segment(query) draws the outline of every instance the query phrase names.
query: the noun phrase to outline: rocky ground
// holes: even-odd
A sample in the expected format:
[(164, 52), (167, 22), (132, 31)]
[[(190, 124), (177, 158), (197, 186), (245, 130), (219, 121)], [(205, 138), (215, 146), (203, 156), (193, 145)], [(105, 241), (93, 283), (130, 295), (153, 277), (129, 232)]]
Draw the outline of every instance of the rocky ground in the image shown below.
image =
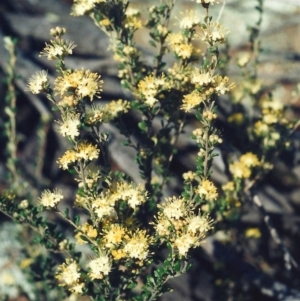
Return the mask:
[[(7, 54), (2, 43), (3, 37), (8, 35), (18, 38), (17, 55), (17, 72), (19, 76), (17, 81), (18, 97), (18, 128), (21, 138), (18, 154), (23, 167), (29, 177), (33, 177), (34, 159), (41, 154), (37, 144), (37, 128), (41, 116), (54, 118), (47, 100), (25, 91), (27, 81), (31, 74), (42, 69), (47, 69), (50, 77), (54, 75), (54, 66), (39, 55), (49, 37), (50, 27), (61, 26), (67, 28), (67, 38), (74, 41), (78, 45), (71, 59), (67, 62), (71, 68), (81, 66), (98, 72), (102, 75), (104, 82), (102, 101), (128, 97), (128, 93), (121, 88), (117, 74), (117, 68), (108, 49), (109, 42), (107, 37), (97, 29), (88, 17), (73, 17), (69, 15), (72, 0), (2, 0), (0, 4), (0, 78), (3, 77)], [(222, 265), (233, 281), (229, 285), (234, 293), (237, 289), (245, 297), (240, 300), (276, 300), (293, 301), (300, 300), (300, 273), (299, 269), (293, 273), (291, 278), (279, 269), (282, 264), (282, 253), (269, 236), (263, 247), (270, 260), (268, 264), (259, 260), (261, 247), (255, 241), (245, 242), (244, 246), (228, 247), (217, 234), (208, 238), (202, 249), (194, 252), (194, 266), (189, 274), (173, 281), (175, 292), (162, 298), (165, 301), (173, 300), (186, 301), (235, 300), (218, 295), (215, 290), (214, 282), (226, 277), (217, 266)], [(265, 0), (265, 13), (262, 25), (261, 37), (263, 49), (259, 71), (259, 76), (267, 87), (273, 87), (273, 93), (285, 103), (291, 102), (291, 89), (300, 81), (300, 0), (283, 1)], [(289, 167), (285, 162), (277, 164), (277, 173), (270, 177), (259, 193), (264, 204), (285, 244), (300, 265), (299, 243), (300, 239), (300, 170), (299, 153)], [(233, 63), (239, 53), (247, 48), (247, 34), (246, 25), (253, 25), (257, 20), (257, 14), (253, 9), (257, 2), (253, 0), (228, 0), (220, 19), (230, 30), (230, 55)], [(0, 238), (5, 244), (0, 243), (0, 295), (7, 292), (7, 275), (10, 274), (14, 280), (20, 281), (21, 288), (30, 295), (30, 288), (23, 280), (13, 261), (18, 254), (18, 245), (9, 233), (17, 230), (0, 215)], [(38, 195), (39, 186), (46, 185), (50, 182), (72, 195), (73, 188), (60, 172), (55, 162), (65, 145), (63, 141), (55, 134), (53, 122), (47, 127), (48, 135), (44, 156), (45, 160), (40, 175), (40, 182), (32, 186)], [(133, 163), (133, 153), (123, 151), (119, 146), (122, 138), (111, 124), (105, 128), (112, 133), (111, 153), (116, 167), (126, 171), (137, 183), (139, 179), (138, 170)], [(241, 227), (263, 225), (261, 214), (250, 206), (244, 213), (240, 223)], [(176, 165), (186, 168), (193, 168), (194, 153), (188, 149), (181, 149), (176, 159)], [(152, 53), (145, 33), (141, 32), (137, 35), (137, 43), (148, 60)], [(215, 161), (214, 178), (218, 183), (224, 182), (221, 159)], [(195, 2), (179, 0), (174, 13), (178, 13), (189, 7), (194, 7)], [(299, 118), (300, 99), (295, 97), (291, 114), (292, 118)], [(240, 79), (239, 71), (232, 62), (229, 67), (230, 76), (238, 83)], [(157, 1), (151, 0), (134, 1), (145, 9)], [(4, 173), (4, 150), (0, 151), (0, 179)], [(178, 146), (191, 144), (187, 134), (192, 130), (187, 128), (187, 133), (179, 142)], [(215, 19), (220, 14), (221, 5), (215, 5), (212, 10)], [(294, 135), (294, 142), (299, 148), (300, 131)], [(0, 91), (1, 100), (4, 96), (4, 88), (1, 84)], [(5, 187), (4, 181), (0, 181), (0, 189)], [(1, 111), (0, 122), (3, 124), (3, 115)], [(15, 299), (19, 291), (14, 291)], [(3, 136), (0, 142), (4, 146)], [(12, 257), (12, 248), (16, 253)], [(268, 266), (271, 261), (275, 266)], [(170, 186), (170, 194), (174, 187)], [(1, 110), (4, 106), (0, 103)]]

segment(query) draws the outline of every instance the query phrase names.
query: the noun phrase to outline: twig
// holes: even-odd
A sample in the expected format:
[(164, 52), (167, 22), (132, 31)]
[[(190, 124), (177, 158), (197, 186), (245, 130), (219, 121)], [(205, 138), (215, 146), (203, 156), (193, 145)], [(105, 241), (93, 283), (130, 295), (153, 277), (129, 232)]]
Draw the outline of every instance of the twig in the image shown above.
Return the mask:
[(217, 18), (216, 22), (218, 23), (219, 22), (224, 11), (224, 9), (226, 5), (226, 0), (223, 0), (223, 3)]

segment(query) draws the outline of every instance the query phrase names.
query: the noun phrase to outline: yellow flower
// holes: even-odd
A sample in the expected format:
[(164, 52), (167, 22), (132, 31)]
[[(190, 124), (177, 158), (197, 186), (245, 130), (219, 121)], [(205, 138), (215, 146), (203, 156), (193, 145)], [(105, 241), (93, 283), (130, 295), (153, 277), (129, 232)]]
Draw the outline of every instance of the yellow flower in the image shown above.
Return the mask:
[(57, 162), (59, 165), (59, 167), (65, 170), (67, 170), (69, 165), (75, 163), (77, 160), (76, 152), (73, 150), (67, 150), (63, 156), (59, 158)]
[(184, 43), (180, 43), (182, 44), (178, 44), (173, 47), (173, 51), (175, 52), (177, 56), (183, 58), (183, 59), (187, 59), (191, 57), (193, 53), (194, 49), (194, 48), (192, 44)]
[(109, 19), (105, 18), (106, 19), (101, 20), (99, 23), (100, 26), (104, 26), (107, 27), (111, 25), (111, 23)]
[(111, 270), (112, 266), (112, 264), (111, 260), (108, 255), (103, 254), (98, 258), (94, 259), (89, 262), (88, 266), (91, 270), (92, 271), (88, 273), (89, 276), (92, 280), (97, 279), (103, 279), (104, 274), (106, 276), (107, 276)]
[(237, 123), (235, 124), (241, 125), (243, 123), (244, 119), (244, 115), (241, 113), (236, 113), (231, 115), (230, 115), (227, 120), (229, 121), (227, 122), (233, 123)]
[(215, 83), (215, 79), (209, 72), (205, 72), (198, 69), (200, 68), (194, 68), (192, 72), (191, 73), (191, 82), (198, 85), (203, 86), (203, 85), (207, 85)]
[(155, 224), (156, 233), (160, 236), (162, 237), (166, 237), (170, 236), (170, 228), (172, 225), (170, 222), (170, 220), (162, 214), (160, 212), (158, 219), (157, 217), (157, 221)]
[(245, 166), (245, 164), (239, 161), (237, 161), (229, 165), (229, 169), (232, 174), (234, 178), (245, 178), (245, 179), (250, 177), (251, 175), (251, 170), (249, 167)]
[(125, 55), (131, 57), (129, 56), (133, 56), (137, 54), (137, 48), (131, 46), (127, 46), (127, 45), (123, 47), (122, 51)]
[(245, 232), (245, 236), (249, 238), (260, 238), (261, 236), (261, 232), (259, 228), (248, 228)]
[(92, 102), (94, 97), (100, 97), (99, 95), (102, 90), (103, 81), (99, 79), (102, 77), (96, 73), (94, 73), (89, 70), (74, 70), (76, 71), (66, 72), (63, 75), (56, 78), (54, 84), (54, 90), (62, 97), (72, 93), (79, 98), (89, 97)]
[(143, 25), (141, 19), (140, 19), (135, 16), (127, 16), (124, 22), (124, 27), (126, 28), (130, 28), (132, 30), (136, 30), (140, 28), (142, 28)]
[(224, 93), (228, 92), (235, 87), (235, 85), (234, 83), (230, 83), (229, 85), (229, 78), (226, 76), (224, 77), (217, 75), (215, 77), (215, 90), (219, 96), (221, 94), (226, 94)]
[(174, 49), (175, 46), (181, 44), (185, 42), (185, 39), (182, 33), (180, 32), (178, 33), (173, 33), (169, 34), (166, 40), (168, 43), (171, 49)]
[(125, 12), (125, 15), (128, 17), (132, 16), (136, 16), (140, 15), (140, 10), (138, 8), (130, 6), (128, 6)]
[(58, 266), (56, 278), (60, 280), (62, 282), (61, 285), (64, 286), (71, 286), (74, 284), (78, 283), (81, 275), (79, 271), (80, 271), (79, 267), (74, 259), (67, 258), (65, 263), (62, 264)]
[(127, 243), (124, 246), (124, 250), (130, 258), (135, 258), (140, 260), (144, 260), (147, 258), (149, 251), (149, 245), (152, 241), (152, 239), (147, 235), (145, 230), (138, 230), (128, 239)]
[(179, 219), (184, 216), (186, 215), (186, 210), (185, 201), (182, 197), (178, 198), (174, 196), (165, 199), (165, 203), (161, 204), (163, 205), (158, 205), (158, 206), (166, 217), (171, 220), (175, 219)]
[(257, 121), (254, 125), (254, 133), (258, 136), (266, 136), (270, 131), (269, 125), (261, 121)]
[(201, 22), (201, 18), (199, 12), (196, 10), (188, 10), (183, 13), (184, 12), (179, 13), (183, 16), (182, 17), (179, 23), (180, 28), (186, 29), (190, 29), (197, 25)]
[(230, 181), (225, 184), (223, 185), (222, 186), (223, 191), (233, 192), (235, 189), (235, 187), (234, 182)]
[(76, 97), (75, 95), (64, 95), (61, 100), (57, 103), (58, 106), (63, 107), (76, 107), (78, 105), (79, 101)]
[(248, 152), (240, 157), (240, 162), (244, 164), (247, 167), (255, 167), (260, 165), (260, 162), (257, 156), (254, 154), (250, 152)]
[(275, 112), (269, 111), (271, 112), (265, 112), (263, 111), (262, 121), (269, 125), (272, 124), (278, 123), (279, 119), (274, 113)]
[(203, 113), (203, 118), (205, 118), (209, 120), (212, 120), (217, 118), (218, 117), (216, 113), (215, 113), (209, 109), (206, 109)]
[(276, 99), (272, 99), (266, 98), (268, 99), (263, 98), (261, 102), (261, 105), (262, 109), (273, 110), (271, 111), (278, 112), (282, 112), (284, 108), (284, 104), (280, 100)]
[(187, 255), (187, 251), (188, 253), (189, 249), (195, 246), (199, 245), (199, 243), (198, 238), (197, 238), (192, 235), (188, 233), (187, 233), (180, 236), (175, 240), (174, 245), (178, 251), (179, 255), (182, 257), (188, 256)]
[(81, 276), (79, 267), (75, 260), (68, 258), (67, 258), (65, 263), (64, 263), (59, 266), (58, 265), (56, 277), (61, 283), (60, 286), (68, 286), (68, 289), (72, 292), (76, 294), (82, 294), (84, 286), (84, 284), (79, 281)]
[(196, 193), (198, 193), (200, 197), (205, 199), (208, 201), (214, 201), (217, 199), (218, 195), (217, 190), (215, 186), (211, 181), (207, 180), (203, 180), (200, 184), (196, 190)]
[(66, 28), (63, 28), (58, 26), (54, 28), (51, 28), (50, 31), (50, 35), (52, 35), (54, 37), (59, 37), (63, 36), (66, 32)]
[(261, 90), (263, 82), (260, 80), (254, 79), (250, 79), (252, 80), (245, 80), (243, 83), (243, 85), (244, 89), (252, 94), (256, 94)]
[(87, 142), (80, 142), (74, 149), (68, 150), (65, 153), (62, 157), (58, 159), (57, 163), (59, 164), (62, 169), (66, 170), (70, 164), (72, 164), (79, 160), (90, 161), (98, 158), (100, 151), (97, 147)]
[(27, 268), (35, 261), (31, 258), (26, 258), (22, 260), (20, 264), (20, 268), (23, 269)]
[(167, 35), (169, 31), (168, 28), (160, 24), (158, 24), (156, 28), (160, 35), (164, 37), (165, 36)]
[(113, 116), (111, 111), (109, 110), (107, 105), (97, 104), (89, 106), (86, 109), (86, 122), (89, 124), (106, 123), (113, 119)]
[(198, 234), (197, 235), (199, 238), (204, 237), (208, 230), (209, 231), (211, 228), (211, 220), (206, 216), (193, 216), (189, 219), (188, 224), (187, 231), (193, 234), (194, 235)]
[(50, 207), (54, 208), (63, 198), (62, 192), (60, 190), (56, 189), (52, 192), (49, 190), (45, 190), (43, 191), (41, 196), (39, 199), (40, 203), (44, 206), (46, 207)]
[(169, 90), (172, 86), (172, 81), (166, 78), (164, 74), (163, 73), (160, 77), (156, 77), (152, 74), (142, 79), (138, 84), (138, 93), (143, 99), (148, 106), (153, 107), (154, 104), (158, 102), (158, 100), (156, 97), (159, 93), (165, 90)]
[(112, 217), (116, 217), (116, 212), (114, 208), (114, 207), (116, 200), (112, 197), (110, 195), (106, 195), (106, 194), (102, 192), (99, 197), (96, 198), (92, 203), (92, 208), (100, 221), (104, 216)]
[(80, 16), (85, 14), (86, 13), (91, 11), (96, 5), (97, 4), (102, 2), (106, 2), (106, 0), (74, 0), (74, 5), (73, 3), (71, 15), (76, 16)]
[(21, 201), (18, 206), (20, 209), (27, 209), (29, 205), (29, 204), (28, 200), (25, 199)]
[(58, 130), (63, 137), (69, 136), (72, 140), (73, 139), (78, 136), (79, 136), (80, 133), (78, 128), (80, 125), (80, 123), (79, 114), (68, 114), (62, 116), (63, 121), (58, 121), (59, 125), (59, 130)]
[(103, 238), (105, 242), (105, 246), (108, 248), (113, 248), (122, 242), (125, 237), (127, 230), (123, 226), (116, 224), (112, 224), (109, 228), (109, 229), (104, 231), (105, 234), (104, 234)]
[(125, 100), (120, 99), (116, 101), (112, 101), (108, 104), (107, 105), (107, 110), (110, 111), (111, 114), (113, 118), (118, 116), (121, 113), (127, 113), (130, 108), (130, 104), (129, 102)]
[(196, 51), (193, 46), (194, 45), (190, 44), (188, 40), (184, 37), (182, 33), (172, 33), (168, 35), (166, 40), (171, 50), (179, 57), (186, 59), (190, 58), (192, 55), (200, 51)]
[(60, 39), (53, 39), (55, 40), (50, 40), (50, 44), (45, 43), (47, 44), (46, 45), (44, 49), (40, 54), (40, 56), (46, 56), (48, 60), (60, 59), (67, 55), (73, 54), (73, 50), (76, 46), (73, 41), (66, 40)]
[(190, 171), (189, 171), (185, 173), (184, 172), (183, 177), (184, 181), (189, 182), (194, 180), (196, 176), (196, 174), (194, 172)]
[(69, 240), (65, 239), (61, 241), (60, 241), (58, 245), (59, 246), (59, 250), (64, 251), (62, 250), (67, 250), (68, 245), (68, 241)]
[(90, 238), (96, 238), (98, 234), (97, 230), (91, 225), (87, 223), (85, 223), (79, 227), (80, 230)]
[(85, 285), (84, 283), (76, 283), (72, 285), (69, 289), (69, 290), (75, 294), (78, 294), (79, 295), (83, 293), (83, 289)]
[(116, 250), (112, 250), (111, 253), (114, 259), (115, 260), (119, 260), (126, 257), (127, 255), (125, 251), (123, 250), (125, 249), (118, 249)]
[(183, 104), (180, 108), (186, 112), (190, 112), (193, 109), (198, 106), (202, 103), (204, 99), (203, 96), (197, 91), (195, 90), (191, 93), (183, 96), (183, 101), (182, 99)]
[(244, 52), (240, 54), (237, 60), (237, 62), (240, 67), (244, 67), (249, 63), (250, 59), (251, 59), (250, 54), (249, 52)]
[(37, 94), (41, 92), (47, 87), (48, 83), (47, 72), (43, 70), (43, 71), (36, 72), (36, 73), (32, 75), (27, 84), (27, 87), (30, 92), (34, 94)]
[(132, 183), (117, 183), (117, 190), (115, 193), (114, 198), (116, 199), (123, 200), (127, 201), (128, 205), (133, 209), (134, 209), (142, 204), (146, 202), (147, 197), (147, 193), (143, 188), (141, 185), (137, 186)]
[(80, 142), (76, 148), (75, 146), (75, 149), (76, 155), (78, 159), (82, 159), (86, 161), (88, 160), (90, 161), (98, 158), (100, 151), (97, 147), (87, 142)]
[(202, 40), (206, 42), (209, 46), (211, 46), (217, 43), (223, 44), (226, 40), (226, 36), (228, 35), (229, 31), (225, 26), (221, 25), (218, 23), (211, 23), (209, 27), (204, 29), (203, 30), (202, 36)]

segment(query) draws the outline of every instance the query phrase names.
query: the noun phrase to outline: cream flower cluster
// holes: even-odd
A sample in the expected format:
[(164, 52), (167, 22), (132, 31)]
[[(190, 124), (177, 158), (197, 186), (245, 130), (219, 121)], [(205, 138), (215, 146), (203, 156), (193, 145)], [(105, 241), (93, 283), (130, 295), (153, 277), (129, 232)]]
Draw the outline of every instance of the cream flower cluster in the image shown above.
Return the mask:
[(104, 239), (106, 247), (113, 256), (114, 260), (129, 259), (133, 259), (139, 262), (146, 260), (149, 255), (149, 246), (153, 243), (153, 239), (148, 235), (145, 230), (141, 230), (136, 227), (135, 226), (135, 230), (130, 230), (121, 225), (115, 224), (111, 224), (105, 232)]
[(222, 95), (227, 93), (235, 87), (234, 83), (229, 83), (229, 78), (226, 76), (223, 77), (219, 75), (212, 75), (208, 72), (206, 72), (195, 67), (190, 72), (191, 83), (195, 85), (196, 90), (195, 90), (190, 93), (183, 96), (182, 104), (181, 109), (185, 111), (185, 112), (189, 112), (193, 109), (198, 108), (201, 103), (208, 100), (213, 94)]
[(99, 104), (92, 105), (87, 107), (86, 110), (86, 120), (87, 124), (92, 125), (100, 124), (103, 123), (107, 123), (109, 122), (116, 117), (121, 113), (126, 113), (130, 109), (130, 105), (128, 101), (119, 99), (120, 100), (115, 101), (111, 101), (111, 102), (105, 105)]
[(250, 178), (253, 168), (260, 166), (261, 163), (256, 155), (250, 152), (247, 153), (243, 155), (242, 155), (238, 161), (236, 161), (229, 165), (229, 169), (234, 178), (245, 179)]
[(62, 121), (58, 121), (59, 127), (59, 133), (64, 137), (69, 137), (73, 139), (78, 136), (80, 135), (79, 127), (81, 123), (79, 118), (79, 114), (74, 114), (70, 113), (63, 116), (62, 117)]
[(172, 197), (166, 199), (162, 205), (159, 205), (160, 210), (157, 219), (154, 224), (156, 231), (156, 233), (161, 240), (170, 242), (172, 246), (177, 252), (180, 257), (184, 257), (190, 249), (199, 246), (202, 240), (211, 227), (211, 222), (208, 217), (200, 214), (196, 215), (193, 213), (193, 209), (189, 206), (187, 201), (182, 198)]
[(103, 81), (99, 79), (102, 77), (96, 73), (94, 73), (89, 70), (76, 70), (74, 71), (64, 71), (63, 75), (56, 78), (54, 84), (54, 91), (62, 97), (68, 96), (71, 92), (75, 97), (80, 99), (85, 97), (89, 97), (92, 102), (94, 97), (99, 97), (101, 90), (102, 92), (102, 87)]
[(90, 143), (83, 141), (78, 144), (78, 145), (74, 147), (74, 149), (67, 150), (63, 156), (59, 158), (57, 162), (60, 166), (64, 170), (68, 169), (70, 165), (80, 161), (82, 160), (85, 161), (91, 161), (98, 158), (99, 156), (100, 150), (95, 146)]
[(72, 259), (68, 258), (65, 263), (61, 264), (57, 269), (57, 273), (56, 278), (60, 281), (60, 285), (63, 286), (67, 286), (71, 292), (78, 294), (81, 294), (83, 291), (84, 285), (85, 284), (80, 281), (81, 276), (80, 269), (76, 261)]
[(211, 202), (217, 200), (218, 196), (217, 189), (213, 183), (209, 180), (206, 179), (206, 180), (201, 181), (199, 185), (196, 189), (195, 191), (201, 198), (206, 200), (209, 202)]
[(41, 71), (39, 71), (32, 75), (28, 82), (27, 87), (30, 92), (34, 94), (38, 94), (40, 93), (47, 88), (48, 84), (47, 72), (43, 70)]
[(195, 26), (200, 24), (201, 20), (201, 16), (197, 10), (188, 10), (184, 12), (181, 12), (181, 18), (179, 21), (179, 27), (183, 29), (191, 29)]
[(158, 94), (165, 90), (169, 90), (172, 86), (172, 82), (171, 82), (166, 78), (164, 74), (163, 74), (159, 77), (154, 77), (154, 75), (150, 75), (141, 80), (138, 84), (138, 92), (144, 101), (149, 107), (153, 107), (159, 101), (157, 97)]
[(52, 208), (56, 207), (59, 202), (63, 199), (63, 196), (61, 190), (56, 189), (52, 192), (49, 190), (45, 190), (43, 191), (41, 196), (39, 199), (40, 203), (44, 206), (47, 207), (52, 207)]
[(172, 33), (167, 36), (167, 42), (168, 44), (170, 49), (180, 58), (185, 59), (189, 59), (194, 53), (194, 55), (198, 53), (199, 53), (200, 49), (196, 50), (193, 46), (191, 42), (189, 42), (187, 37), (180, 32), (178, 33)]
[(137, 186), (132, 183), (125, 183), (116, 182), (116, 187), (101, 193), (99, 196), (92, 201), (92, 206), (93, 210), (98, 218), (100, 220), (105, 217), (115, 218), (116, 216), (115, 206), (118, 201), (125, 201), (134, 211), (137, 207), (146, 202), (147, 197), (147, 193), (141, 186)]
[(76, 16), (81, 16), (91, 11), (95, 8), (96, 4), (103, 2), (104, 2), (105, 4), (106, 0), (74, 0), (74, 5), (73, 3), (71, 15)]

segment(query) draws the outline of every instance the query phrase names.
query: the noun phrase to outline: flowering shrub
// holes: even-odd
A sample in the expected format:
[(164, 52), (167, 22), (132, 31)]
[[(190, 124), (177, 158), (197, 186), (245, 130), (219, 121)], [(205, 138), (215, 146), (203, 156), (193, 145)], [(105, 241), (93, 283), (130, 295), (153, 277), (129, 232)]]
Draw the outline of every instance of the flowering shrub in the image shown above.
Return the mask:
[[(200, 247), (206, 236), (238, 217), (241, 205), (254, 197), (258, 205), (259, 201), (253, 189), (273, 167), (274, 156), (282, 149), (288, 146), (288, 139), (294, 125), (285, 118), (285, 107), (270, 94), (261, 93), (261, 85), (256, 77), (247, 68), (251, 62), (250, 58), (239, 59), (238, 64), (244, 73), (244, 82), (238, 87), (222, 72), (219, 46), (225, 43), (229, 32), (223, 25), (212, 21), (208, 8), (216, 1), (196, 0), (199, 10), (187, 10), (177, 20), (179, 31), (174, 31), (169, 26), (171, 12), (176, 0), (169, 1), (150, 7), (147, 22), (141, 18), (140, 11), (125, 0), (74, 0), (71, 15), (76, 16), (89, 15), (96, 25), (109, 36), (111, 50), (118, 65), (120, 82), (130, 93), (131, 97), (102, 104), (100, 100), (103, 87), (101, 75), (90, 70), (67, 68), (66, 57), (71, 56), (76, 45), (63, 37), (67, 30), (58, 26), (49, 32), (52, 37), (40, 54), (48, 60), (55, 61), (57, 74), (52, 83), (45, 69), (32, 75), (26, 88), (33, 94), (45, 94), (61, 118), (56, 121), (58, 133), (69, 141), (69, 148), (56, 160), (59, 168), (70, 173), (75, 178), (76, 194), (71, 205), (65, 203), (64, 191), (56, 188), (43, 190), (37, 201), (31, 196), (22, 194), (17, 186), (13, 185), (2, 195), (0, 211), (41, 234), (36, 240), (50, 252), (32, 260), (43, 261), (43, 267), (48, 270), (46, 288), (36, 288), (36, 295), (41, 290), (47, 300), (57, 300), (71, 294), (75, 299), (80, 296), (88, 296), (93, 300), (156, 300), (163, 294), (169, 291), (168, 280), (187, 272), (191, 266), (191, 250)], [(196, 170), (183, 172), (182, 191), (170, 196), (165, 192), (173, 176), (170, 170), (170, 165), (177, 151), (176, 146), (179, 137), (194, 116), (198, 126), (191, 134), (197, 149)], [(221, 187), (217, 188), (212, 179), (212, 167), (216, 146), (224, 150), (233, 137), (224, 139), (218, 126), (218, 116), (224, 94), (231, 108), (225, 121), (229, 130), (238, 128), (235, 134), (243, 138), (244, 145), (239, 147), (240, 153), (223, 152), (228, 181)], [(125, 138), (124, 148), (133, 148), (136, 155), (135, 159), (143, 182), (135, 183), (123, 172), (112, 169), (109, 151), (110, 135), (102, 129), (105, 123), (113, 123)], [(158, 51), (152, 64), (146, 64), (134, 40), (135, 32), (142, 28), (148, 28), (150, 44)], [(73, 233), (66, 233), (46, 219), (47, 213), (54, 214), (72, 227)], [(12, 147), (8, 149), (7, 167), (12, 179), (16, 180), (16, 150)], [(243, 97), (250, 97), (257, 112), (248, 113), (242, 103)], [(123, 115), (135, 113), (139, 121), (129, 127), (124, 123)], [(166, 66), (164, 59), (169, 52), (174, 56), (174, 62)], [(13, 116), (7, 123), (7, 133), (14, 133)], [(247, 237), (259, 237), (260, 232), (248, 228)], [(13, 45), (7, 40), (7, 47), (13, 58)], [(78, 245), (85, 245), (89, 251), (79, 252)], [(13, 135), (9, 145), (17, 145)], [(160, 128), (153, 127), (156, 121), (160, 121)], [(69, 206), (74, 207), (76, 213), (70, 213)], [(6, 107), (15, 107), (15, 103), (11, 102)], [(251, 45), (255, 51), (255, 36)], [(141, 137), (139, 143), (135, 137)]]

